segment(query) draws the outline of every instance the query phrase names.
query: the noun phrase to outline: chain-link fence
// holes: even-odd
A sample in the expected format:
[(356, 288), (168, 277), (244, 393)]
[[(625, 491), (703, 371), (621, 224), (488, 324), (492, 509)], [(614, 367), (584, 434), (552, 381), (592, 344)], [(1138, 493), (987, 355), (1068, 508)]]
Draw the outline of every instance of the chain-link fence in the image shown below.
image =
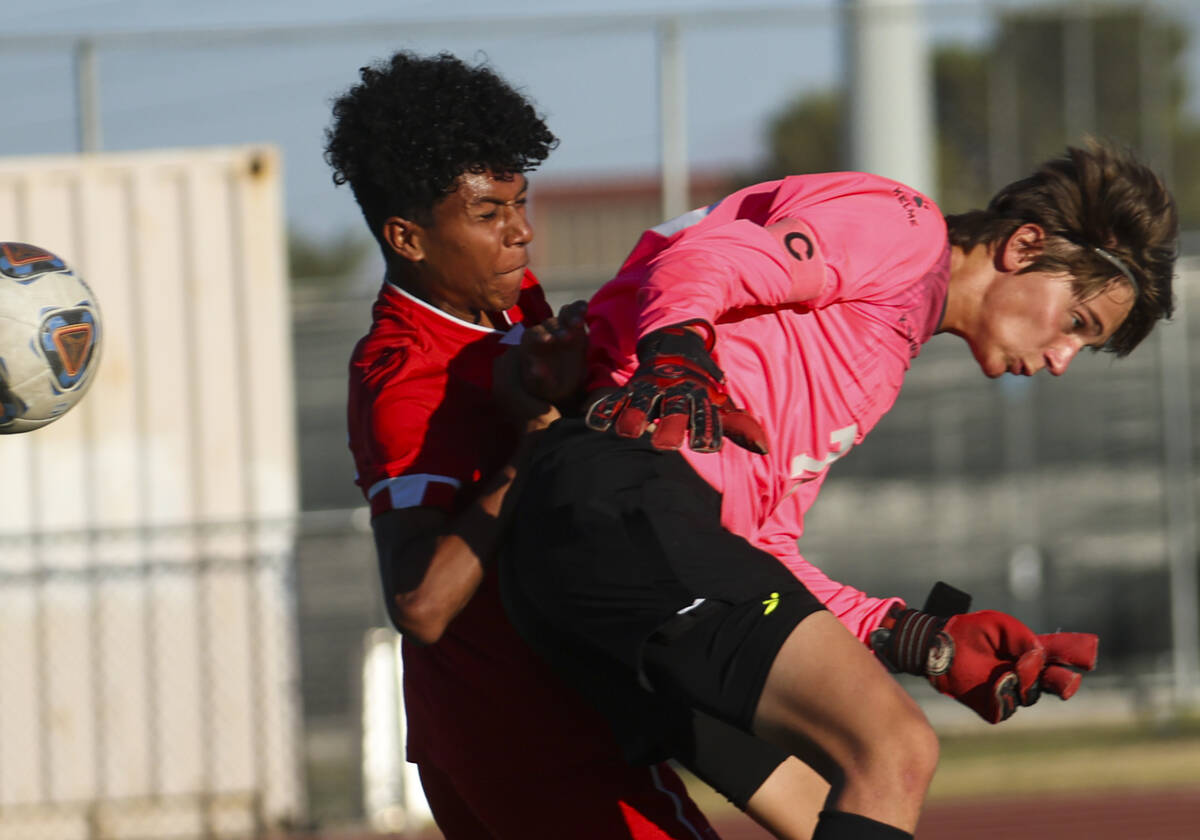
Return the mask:
[[(0, 658), (6, 683), (0, 717), (5, 737), (0, 747), (0, 836), (63, 840), (251, 837), (303, 810), (295, 735), (296, 707), (289, 686), (296, 667), (290, 578), (292, 523), (231, 523), (214, 526), (35, 535), (0, 539), (6, 569), (0, 576)], [(88, 554), (95, 562), (73, 563)], [(13, 568), (28, 559), (26, 570)]]

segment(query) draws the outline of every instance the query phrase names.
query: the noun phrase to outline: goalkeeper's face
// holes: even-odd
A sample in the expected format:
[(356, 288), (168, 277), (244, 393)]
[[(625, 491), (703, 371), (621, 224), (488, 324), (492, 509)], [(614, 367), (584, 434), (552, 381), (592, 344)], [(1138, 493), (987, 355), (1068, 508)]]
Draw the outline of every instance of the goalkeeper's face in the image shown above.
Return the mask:
[(983, 372), (990, 377), (1012, 374), (1030, 376), (1044, 369), (1056, 376), (1064, 374), (1081, 349), (1102, 347), (1129, 314), (1134, 297), (1126, 285), (1116, 282), (1090, 298), (1082, 299), (1075, 293), (1070, 275), (1034, 271), (1006, 275), (987, 290), (973, 325), (963, 332)]
[(457, 179), (456, 188), (434, 206), (431, 225), (419, 226), (420, 256), (417, 266), (425, 292), (432, 303), (459, 317), (475, 322), (481, 312), (506, 310), (516, 304), (528, 259), (527, 247), (534, 234), (526, 216), (526, 178), (520, 174), (499, 174), (486, 171), (481, 173), (466, 172)]

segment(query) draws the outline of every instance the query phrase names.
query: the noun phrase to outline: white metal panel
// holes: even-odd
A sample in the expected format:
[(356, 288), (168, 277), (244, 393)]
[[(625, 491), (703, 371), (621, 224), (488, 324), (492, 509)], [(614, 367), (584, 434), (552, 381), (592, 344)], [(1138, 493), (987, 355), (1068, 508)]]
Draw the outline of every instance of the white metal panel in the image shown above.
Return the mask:
[[(95, 518), (109, 527), (133, 527), (139, 524), (143, 507), (138, 492), (140, 430), (135, 422), (138, 399), (146, 385), (136, 380), (136, 368), (130, 365), (140, 351), (138, 322), (131, 279), (137, 244), (131, 232), (129, 174), (119, 170), (102, 170), (78, 183), (79, 216), (85, 219), (106, 218), (106, 224), (82, 224), (76, 238), (79, 256), (89, 266), (106, 267), (101, 277), (105, 287), (100, 302), (104, 330), (100, 373), (106, 383), (101, 406), (87, 405), (93, 446), (89, 466), (108, 488), (122, 488), (122, 492), (100, 492), (94, 496)], [(135, 541), (109, 542), (96, 547), (104, 563), (135, 565), (143, 560)]]
[(44, 728), (42, 709), (36, 692), (27, 688), (39, 685), (42, 665), (41, 648), (30, 629), (40, 625), (39, 604), (31, 587), (6, 587), (0, 601), (0, 663), (6, 687), (4, 701), (0, 706), (0, 802), (2, 806), (39, 801), (42, 797), (42, 783), (48, 758), (44, 753), (41, 733)]
[(20, 828), (5, 823), (26, 808), (92, 808), (108, 837), (142, 837), (146, 822), (173, 836), (230, 831), (301, 814), (293, 609), (289, 567), (298, 501), (288, 295), (283, 241), (280, 163), (274, 149), (259, 146), (0, 160), (0, 239), (31, 242), (59, 254), (89, 282), (101, 303), (102, 345), (99, 373), (84, 400), (62, 419), (32, 434), (0, 436), (0, 468), (16, 488), (0, 507), (0, 671), (7, 681), (0, 725), (0, 833)]

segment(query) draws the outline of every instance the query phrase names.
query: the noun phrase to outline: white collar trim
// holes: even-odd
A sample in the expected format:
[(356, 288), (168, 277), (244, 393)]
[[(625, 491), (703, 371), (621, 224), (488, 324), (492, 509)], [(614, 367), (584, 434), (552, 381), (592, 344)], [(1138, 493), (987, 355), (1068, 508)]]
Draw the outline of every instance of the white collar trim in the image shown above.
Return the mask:
[[(470, 323), (434, 306), (403, 289), (389, 279), (385, 278), (385, 283), (401, 295), (416, 304), (441, 317), (473, 330), (488, 334), (504, 332), (492, 328)], [(507, 313), (501, 313), (507, 322), (508, 318)]]

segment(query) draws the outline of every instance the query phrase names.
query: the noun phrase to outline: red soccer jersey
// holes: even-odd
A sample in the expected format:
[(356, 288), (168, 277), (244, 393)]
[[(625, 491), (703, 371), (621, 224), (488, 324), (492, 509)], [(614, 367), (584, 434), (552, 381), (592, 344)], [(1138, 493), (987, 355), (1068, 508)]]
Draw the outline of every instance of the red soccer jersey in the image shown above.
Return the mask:
[[(456, 514), (474, 499), (481, 483), (510, 457), (517, 438), (490, 400), (493, 360), (518, 339), (526, 316), (534, 324), (551, 314), (534, 276), (527, 272), (517, 307), (505, 313), (513, 328), (505, 332), (468, 324), (385, 282), (373, 309), (373, 325), (354, 351), (350, 367), (349, 413), (350, 446), (356, 462), (357, 482), (371, 503), (372, 514), (413, 506), (431, 506)], [(551, 671), (516, 634), (504, 614), (493, 569), (488, 570), (478, 591), (435, 645), (404, 644), (404, 688), (409, 731), (408, 759), (429, 762), (451, 771), (485, 774), (543, 772), (555, 762), (574, 763), (600, 757), (620, 762), (620, 753), (600, 715)]]

